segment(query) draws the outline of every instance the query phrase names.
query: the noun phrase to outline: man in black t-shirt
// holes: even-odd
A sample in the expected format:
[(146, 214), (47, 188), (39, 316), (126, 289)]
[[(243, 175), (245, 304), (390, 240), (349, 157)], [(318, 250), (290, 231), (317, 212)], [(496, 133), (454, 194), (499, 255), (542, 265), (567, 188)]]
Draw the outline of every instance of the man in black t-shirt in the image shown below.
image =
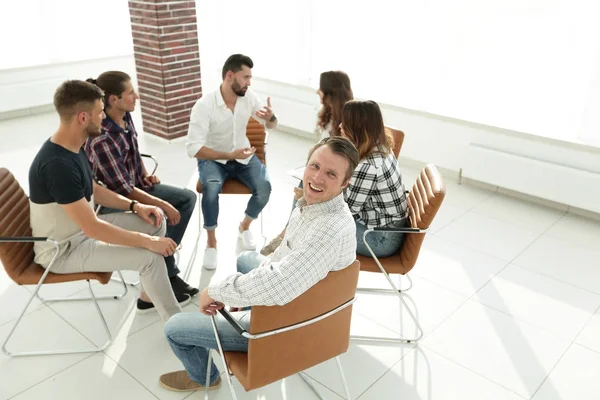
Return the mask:
[[(31, 225), (34, 236), (48, 237), (59, 243), (59, 250), (51, 269), (53, 273), (104, 272), (125, 269), (139, 271), (143, 289), (140, 300), (144, 306), (138, 306), (138, 312), (146, 312), (156, 308), (163, 320), (181, 311), (180, 305), (190, 301), (190, 295), (184, 294), (174, 295), (169, 282), (164, 257), (174, 254), (177, 245), (172, 239), (164, 237), (166, 230), (164, 215), (159, 208), (132, 201), (93, 182), (92, 172), (82, 147), (87, 139), (101, 134), (101, 123), (104, 117), (102, 90), (88, 82), (73, 80), (64, 82), (55, 92), (54, 105), (60, 117), (59, 129), (43, 144), (33, 161), (29, 172)], [(47, 269), (57, 250), (48, 242), (35, 242), (34, 247), (35, 261)], [(116, 213), (97, 217), (94, 211), (95, 203), (112, 208), (132, 211), (132, 213)]]

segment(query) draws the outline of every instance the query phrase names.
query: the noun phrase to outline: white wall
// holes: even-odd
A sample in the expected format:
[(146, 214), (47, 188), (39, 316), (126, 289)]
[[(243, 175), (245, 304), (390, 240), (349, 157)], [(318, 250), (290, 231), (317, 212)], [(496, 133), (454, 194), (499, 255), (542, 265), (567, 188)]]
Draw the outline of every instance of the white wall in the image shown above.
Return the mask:
[(22, 114), (22, 110), (34, 109), (52, 104), (53, 96), (56, 89), (65, 79), (80, 79), (95, 78), (101, 73), (107, 70), (121, 70), (135, 77), (135, 66), (133, 55), (128, 55), (75, 62), (45, 65), (34, 67), (0, 70), (0, 116), (4, 117)]
[[(403, 130), (406, 134), (400, 157), (425, 163), (430, 163), (455, 171), (463, 170), (463, 176), (489, 184), (584, 210), (600, 213), (600, 148), (556, 140), (487, 126), (381, 104), (386, 125)], [(315, 116), (319, 106), (317, 96), (312, 88), (302, 87), (256, 78), (252, 86), (262, 98), (271, 97), (273, 106), (282, 125), (302, 132), (314, 132)]]

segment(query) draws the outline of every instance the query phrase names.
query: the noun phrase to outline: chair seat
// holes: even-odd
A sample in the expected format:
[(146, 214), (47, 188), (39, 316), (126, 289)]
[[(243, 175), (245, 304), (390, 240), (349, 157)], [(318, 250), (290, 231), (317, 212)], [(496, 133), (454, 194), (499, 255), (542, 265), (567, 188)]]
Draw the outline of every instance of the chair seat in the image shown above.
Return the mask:
[[(50, 272), (45, 279), (44, 284), (60, 283), (84, 280), (95, 280), (103, 284), (107, 284), (112, 276), (112, 272), (92, 272), (78, 273), (58, 274)], [(31, 263), (17, 276), (12, 278), (19, 285), (33, 285), (37, 284), (45, 271), (42, 267), (35, 263)]]
[[(411, 269), (402, 264), (402, 256), (400, 252), (398, 252), (393, 255), (388, 257), (383, 258), (379, 258), (380, 262), (388, 274), (400, 274), (404, 275)], [(357, 259), (360, 263), (360, 271), (375, 272), (381, 273), (381, 271), (376, 263), (372, 257), (366, 256), (357, 255)]]
[[(252, 191), (245, 185), (240, 181), (236, 179), (227, 179), (223, 185), (221, 193), (226, 194), (252, 194)], [(201, 194), (202, 192), (202, 184), (200, 180), (197, 180), (196, 191)]]

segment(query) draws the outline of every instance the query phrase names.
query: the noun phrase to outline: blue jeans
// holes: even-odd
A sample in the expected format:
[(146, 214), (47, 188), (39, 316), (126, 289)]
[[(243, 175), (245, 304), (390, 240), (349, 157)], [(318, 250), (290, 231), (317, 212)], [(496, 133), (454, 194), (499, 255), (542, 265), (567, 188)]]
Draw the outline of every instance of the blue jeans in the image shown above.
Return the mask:
[[(210, 318), (198, 312), (185, 312), (173, 315), (165, 325), (164, 329), (167, 340), (173, 351), (184, 366), (191, 380), (202, 385), (205, 385), (209, 350), (218, 348)], [(248, 352), (248, 340), (242, 336), (218, 313), (215, 317), (217, 329), (223, 350), (227, 351)], [(238, 257), (237, 264), (238, 272), (246, 273), (257, 267), (265, 257), (255, 252), (244, 252)], [(245, 329), (249, 329), (251, 312), (248, 308), (244, 310), (231, 313)], [(219, 372), (213, 361), (211, 368), (210, 384), (214, 383), (219, 377)]]
[[(404, 238), (404, 233), (394, 232), (370, 232), (367, 237), (367, 242), (377, 257), (387, 257), (393, 255), (399, 250)], [(371, 257), (371, 254), (368, 249), (363, 240), (363, 234), (368, 228), (360, 222), (356, 221), (357, 252), (359, 255)], [(405, 219), (388, 227), (406, 227), (408, 219)]]
[(198, 160), (198, 168), (201, 184), (202, 182), (202, 211), (204, 219), (204, 228), (207, 230), (216, 230), (219, 211), (219, 206), (218, 199), (224, 182), (228, 179), (234, 178), (240, 181), (251, 189), (252, 195), (248, 203), (244, 214), (251, 219), (256, 219), (268, 202), (270, 197), (271, 189), (271, 185), (265, 167), (260, 161), (256, 155), (253, 155), (250, 161), (247, 165), (231, 160), (224, 164), (215, 161), (207, 160)]
[[(151, 195), (167, 202), (179, 211), (181, 217), (180, 222), (176, 225), (167, 224), (166, 236), (172, 239), (178, 245), (180, 244), (184, 235), (195, 206), (196, 200), (196, 194), (191, 190), (168, 185), (160, 183), (152, 186), (147, 192)], [(175, 262), (175, 257), (172, 255), (165, 258), (168, 276), (171, 278), (177, 276), (180, 271)], [(99, 214), (107, 214), (113, 212), (124, 212), (121, 210), (112, 209), (101, 207)]]

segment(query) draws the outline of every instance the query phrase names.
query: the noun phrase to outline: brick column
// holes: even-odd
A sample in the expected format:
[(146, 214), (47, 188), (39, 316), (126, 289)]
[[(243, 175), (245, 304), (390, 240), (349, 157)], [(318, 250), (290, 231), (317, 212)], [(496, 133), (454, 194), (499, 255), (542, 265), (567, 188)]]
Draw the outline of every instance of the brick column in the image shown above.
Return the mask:
[(175, 0), (129, 0), (129, 6), (139, 93), (141, 98), (141, 106), (144, 131), (167, 139), (172, 139), (187, 135), (190, 111), (195, 102), (202, 95), (200, 65), (195, 1)]

